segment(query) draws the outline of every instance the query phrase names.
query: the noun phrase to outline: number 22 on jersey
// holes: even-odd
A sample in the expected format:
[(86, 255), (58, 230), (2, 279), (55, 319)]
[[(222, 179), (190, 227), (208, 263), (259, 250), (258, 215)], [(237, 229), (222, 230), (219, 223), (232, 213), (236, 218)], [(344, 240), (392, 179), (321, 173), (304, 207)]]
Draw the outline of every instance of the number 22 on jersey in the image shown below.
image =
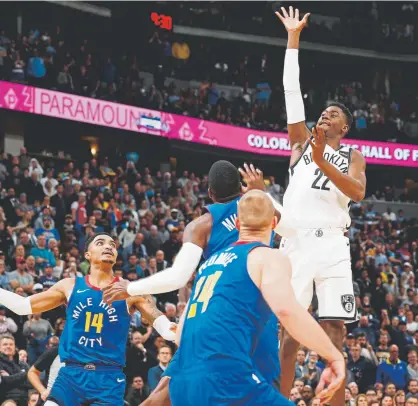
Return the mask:
[(204, 313), (207, 309), (210, 300), (213, 294), (216, 285), (218, 281), (222, 274), (222, 271), (217, 271), (211, 275), (200, 278), (196, 285), (194, 295), (192, 299), (188, 313), (187, 318), (192, 318), (196, 316), (198, 303), (202, 303), (202, 305), (200, 313)]

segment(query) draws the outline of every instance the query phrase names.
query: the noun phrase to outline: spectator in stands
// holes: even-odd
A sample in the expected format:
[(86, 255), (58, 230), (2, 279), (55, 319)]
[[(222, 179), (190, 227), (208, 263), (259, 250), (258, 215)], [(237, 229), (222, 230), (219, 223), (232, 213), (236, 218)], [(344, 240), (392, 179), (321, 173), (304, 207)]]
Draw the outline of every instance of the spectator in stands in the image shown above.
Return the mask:
[(315, 389), (319, 382), (320, 377), (322, 372), (320, 368), (319, 368), (317, 364), (318, 362), (318, 356), (316, 352), (311, 351), (308, 358), (308, 363), (305, 365), (303, 373), (304, 383), (314, 389)]
[[(149, 256), (155, 256), (157, 251), (160, 250), (163, 245), (163, 241), (164, 241), (156, 225), (152, 225), (150, 228), (150, 234), (147, 239), (146, 238), (145, 245)], [(164, 229), (166, 231), (165, 226)]]
[(132, 245), (137, 239), (137, 228), (136, 223), (134, 219), (130, 219), (126, 228), (121, 231), (118, 238), (121, 245), (124, 250), (128, 248), (128, 247), (132, 247)]
[(418, 357), (417, 352), (414, 348), (408, 352), (408, 364), (407, 368), (408, 372), (410, 378), (414, 379), (418, 379)]
[(13, 271), (8, 274), (10, 286), (14, 289), (21, 287), (25, 293), (30, 294), (32, 290), (34, 282), (33, 277), (25, 270), (26, 262), (24, 258), (20, 258), (16, 260), (17, 264), (17, 270)]
[(26, 190), (28, 198), (28, 203), (33, 205), (36, 201), (42, 201), (44, 196), (42, 184), (39, 181), (39, 176), (37, 171), (33, 171), (33, 172), (28, 181), (27, 189)]
[(170, 235), (170, 239), (164, 243), (162, 249), (165, 253), (166, 257), (166, 260), (170, 263), (172, 263), (174, 255), (180, 250), (181, 244), (181, 240), (179, 239), (179, 235), (177, 231), (173, 230)]
[(53, 266), (49, 263), (45, 263), (45, 267), (43, 272), (44, 274), (39, 278), (39, 282), (43, 287), (48, 289), (54, 285), (58, 282), (57, 278), (53, 276)]
[(38, 238), (41, 234), (42, 235), (46, 238), (46, 242), (48, 245), (49, 240), (52, 238), (58, 241), (60, 241), (60, 235), (57, 229), (53, 227), (52, 226), (52, 222), (50, 217), (44, 217), (43, 222), (43, 226), (40, 228), (35, 229), (35, 234)]
[(4, 306), (0, 305), (0, 336), (10, 336), (17, 332), (18, 327), (12, 318), (6, 316), (6, 309)]
[(50, 219), (52, 228), (56, 227), (55, 226), (55, 223), (52, 217), (53, 217), (54, 213), (49, 205), (45, 205), (41, 207), (41, 212), (37, 219), (35, 221), (35, 229), (42, 228), (43, 228), (45, 218), (49, 218)]
[(42, 319), (42, 313), (35, 313), (23, 326), (23, 332), (24, 336), (28, 338), (28, 356), (30, 365), (32, 365), (45, 349), (46, 344), (45, 341), (47, 337), (53, 333), (53, 329), (49, 321)]
[(376, 382), (381, 383), (385, 385), (391, 382), (399, 389), (406, 387), (407, 382), (409, 377), (407, 368), (407, 364), (399, 359), (399, 349), (397, 345), (392, 345), (389, 350), (390, 355), (389, 358), (386, 362), (381, 363), (378, 367), (376, 375)]
[(0, 372), (2, 370), (0, 386), (0, 403), (7, 399), (12, 399), (18, 401), (19, 406), (24, 405), (28, 398), (28, 394), (27, 393), (28, 387), (26, 383), (27, 371), (27, 367), (22, 363), (16, 362), (14, 358), (16, 353), (15, 339), (11, 336), (2, 336), (0, 339)]
[(133, 272), (136, 276), (138, 278), (142, 278), (145, 276), (144, 272), (140, 266), (138, 264), (138, 259), (136, 255), (132, 253), (129, 257), (128, 264), (124, 265), (123, 270), (125, 274), (126, 275)]
[(61, 71), (58, 74), (57, 80), (58, 90), (65, 92), (72, 93), (74, 89), (73, 79), (69, 71), (69, 69), (68, 65), (64, 64)]
[(0, 259), (0, 288), (11, 291), (12, 289), (9, 282), (9, 274), (5, 272), (5, 263), (3, 259)]
[(44, 60), (39, 55), (38, 51), (35, 49), (33, 53), (33, 56), (29, 59), (27, 68), (27, 72), (30, 83), (35, 84), (33, 85), (38, 85), (42, 84), (41, 79), (45, 77), (46, 71)]
[(412, 397), (418, 399), (418, 380), (415, 378), (413, 378), (409, 380), (408, 385), (408, 392), (406, 398), (408, 399)]
[(50, 250), (46, 248), (46, 239), (44, 235), (39, 235), (37, 243), (38, 241), (37, 247), (32, 248), (31, 255), (35, 258), (36, 264), (36, 269), (42, 271), (47, 263), (51, 264), (54, 267), (56, 264), (55, 258), (53, 254)]
[(75, 223), (75, 228), (79, 228), (84, 225), (87, 221), (86, 195), (86, 193), (84, 192), (80, 192), (78, 196), (78, 200), (72, 203), (71, 205), (72, 219)]
[(129, 388), (125, 399), (129, 406), (137, 406), (147, 399), (149, 395), (149, 390), (145, 385), (143, 380), (141, 376), (134, 376), (131, 387)]
[(29, 390), (28, 393), (28, 401), (27, 405), (30, 406), (36, 406), (38, 403), (40, 398), (40, 394), (35, 390)]
[(144, 243), (143, 245), (144, 237), (142, 233), (137, 233), (133, 242), (128, 246), (124, 249), (123, 255), (126, 262), (127, 258), (131, 255), (135, 255), (137, 259), (143, 258), (147, 258), (148, 256), (147, 249), (145, 245)]
[(153, 354), (146, 349), (144, 345), (145, 341), (143, 336), (138, 330), (132, 333), (131, 341), (129, 347), (127, 348), (125, 373), (127, 377), (127, 381), (132, 382), (134, 376), (141, 376), (145, 382), (148, 376), (148, 370), (157, 364), (157, 361)]
[(148, 371), (148, 386), (152, 392), (157, 386), (160, 380), (162, 375), (166, 369), (172, 357), (172, 349), (168, 346), (163, 346), (158, 349), (158, 358), (159, 364)]
[(354, 374), (355, 382), (358, 386), (360, 392), (364, 393), (369, 386), (374, 384), (375, 365), (371, 362), (361, 355), (361, 348), (359, 344), (354, 344), (351, 349), (351, 359), (348, 363), (347, 368)]
[(167, 268), (168, 266), (168, 262), (164, 259), (165, 255), (163, 250), (158, 250), (156, 253), (155, 259), (156, 261), (157, 272), (159, 272)]
[(297, 388), (293, 387), (291, 390), (289, 400), (295, 403), (300, 399), (301, 399), (301, 394)]

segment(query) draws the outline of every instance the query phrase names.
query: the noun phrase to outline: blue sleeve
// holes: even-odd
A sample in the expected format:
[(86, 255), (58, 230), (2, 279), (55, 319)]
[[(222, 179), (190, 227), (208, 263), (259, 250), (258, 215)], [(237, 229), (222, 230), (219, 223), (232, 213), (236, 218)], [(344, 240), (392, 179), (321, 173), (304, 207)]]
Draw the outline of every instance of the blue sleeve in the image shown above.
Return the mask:
[(35, 229), (35, 236), (37, 236), (37, 237), (42, 234), (44, 230), (42, 228), (39, 228)]
[(39, 257), (39, 256), (38, 248), (37, 247), (33, 247), (30, 252), (30, 255), (35, 257)]
[(162, 375), (159, 366), (151, 368), (148, 372), (148, 385), (150, 389), (150, 391), (153, 391), (157, 386), (160, 380), (161, 376)]

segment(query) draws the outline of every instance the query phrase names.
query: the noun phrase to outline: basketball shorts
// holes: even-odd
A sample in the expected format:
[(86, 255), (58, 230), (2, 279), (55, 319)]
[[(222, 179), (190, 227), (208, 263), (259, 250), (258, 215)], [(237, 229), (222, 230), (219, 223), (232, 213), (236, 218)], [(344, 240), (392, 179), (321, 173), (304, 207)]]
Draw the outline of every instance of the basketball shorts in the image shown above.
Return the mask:
[(319, 318), (323, 320), (341, 320), (349, 323), (357, 320), (354, 292), (353, 288), (349, 239), (343, 235), (341, 230), (308, 229), (306, 230), (297, 230), (297, 236), (282, 240), (280, 248), (289, 258), (292, 268), (292, 285), (299, 303), (307, 309), (312, 302), (314, 283), (318, 301)]
[(172, 406), (263, 406), (267, 405), (272, 406), (291, 406), (295, 404), (288, 400), (275, 389), (254, 373), (236, 371), (228, 371), (219, 372), (184, 374), (180, 374), (170, 379), (169, 390)]
[(126, 378), (122, 369), (116, 367), (100, 366), (95, 366), (96, 370), (86, 369), (81, 365), (72, 365), (67, 365), (60, 369), (58, 376), (52, 388), (48, 399), (60, 406), (75, 406), (87, 404), (91, 405), (124, 406), (124, 395), (126, 383)]

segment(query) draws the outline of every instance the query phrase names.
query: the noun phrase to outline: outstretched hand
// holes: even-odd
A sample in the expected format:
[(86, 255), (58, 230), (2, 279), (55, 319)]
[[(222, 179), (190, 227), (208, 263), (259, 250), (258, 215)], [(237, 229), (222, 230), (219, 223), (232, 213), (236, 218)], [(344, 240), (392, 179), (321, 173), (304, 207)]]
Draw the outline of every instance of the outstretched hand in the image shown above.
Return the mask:
[(341, 356), (341, 359), (330, 362), (327, 367), (323, 372), (319, 383), (316, 390), (316, 396), (320, 398), (321, 404), (327, 404), (331, 400), (335, 393), (341, 386), (344, 382), (345, 376), (345, 370), (346, 368), (344, 359)]
[(301, 32), (307, 24), (308, 18), (310, 15), (310, 13), (305, 14), (301, 21), (299, 18), (299, 10), (297, 9), (294, 10), (290, 5), (289, 10), (289, 14), (284, 7), (281, 7), (282, 14), (278, 11), (275, 13), (281, 21), (285, 27), (288, 32)]
[(243, 168), (237, 168), (243, 178), (247, 186), (242, 186), (242, 193), (245, 193), (251, 190), (259, 190), (266, 191), (266, 186), (264, 182), (263, 172), (259, 168), (255, 168), (253, 164), (247, 165), (249, 164), (244, 163)]
[(103, 293), (103, 301), (110, 305), (115, 301), (124, 300), (130, 297), (127, 291), (128, 286), (130, 282), (128, 280), (120, 279), (113, 283), (108, 285), (102, 289)]
[(315, 163), (319, 166), (324, 159), (323, 155), (325, 150), (326, 144), (326, 135), (324, 130), (321, 126), (317, 126), (312, 128), (313, 139), (312, 141), (309, 137), (308, 141), (312, 148), (312, 158)]

